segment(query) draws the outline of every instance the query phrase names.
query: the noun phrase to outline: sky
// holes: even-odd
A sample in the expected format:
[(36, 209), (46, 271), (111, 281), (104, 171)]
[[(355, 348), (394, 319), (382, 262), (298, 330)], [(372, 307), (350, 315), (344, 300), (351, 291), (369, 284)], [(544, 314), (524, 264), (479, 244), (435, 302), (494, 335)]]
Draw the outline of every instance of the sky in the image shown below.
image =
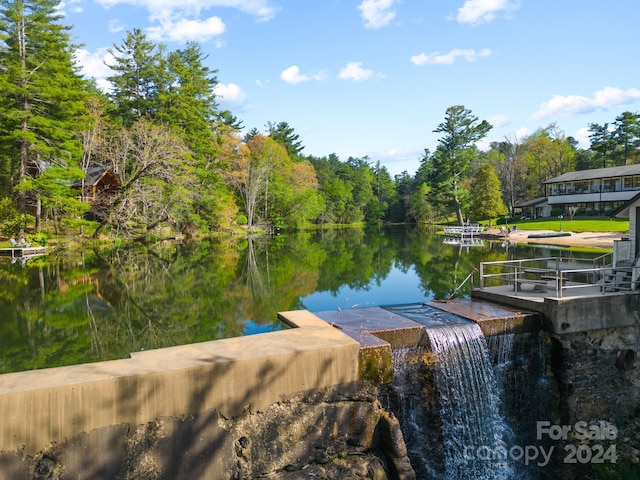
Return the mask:
[(254, 128), (265, 133), (267, 123), (287, 122), (297, 133), (307, 155), (322, 157), (335, 152), (343, 162), (351, 156), (383, 164), (393, 176), (405, 171), (414, 176), (425, 148), (434, 151), (441, 134), (432, 132), (444, 121), (447, 107), (461, 105), (494, 127), (478, 146), (485, 151), (492, 141), (517, 140), (554, 123), (565, 135), (574, 137), (582, 148), (589, 148), (589, 123), (612, 123), (623, 111), (640, 112), (640, 67), (637, 34), (640, 2), (636, 0), (170, 0), (66, 0), (59, 6), (74, 42), (81, 44), (76, 56), (85, 76), (94, 78), (106, 88), (105, 78), (111, 74), (109, 48), (122, 44), (127, 32), (139, 27), (150, 40), (165, 45), (169, 51), (180, 49), (189, 41), (196, 41), (207, 56), (206, 65), (216, 71), (219, 107), (230, 110), (243, 123), (245, 133)]

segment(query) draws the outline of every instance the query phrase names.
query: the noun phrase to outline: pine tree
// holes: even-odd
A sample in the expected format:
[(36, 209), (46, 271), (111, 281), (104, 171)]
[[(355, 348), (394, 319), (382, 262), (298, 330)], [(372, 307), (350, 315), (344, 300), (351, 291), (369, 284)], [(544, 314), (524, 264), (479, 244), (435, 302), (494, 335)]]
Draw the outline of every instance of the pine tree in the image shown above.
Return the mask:
[(295, 133), (293, 127), (289, 126), (287, 122), (280, 122), (277, 124), (267, 122), (268, 136), (286, 148), (288, 154), (291, 158), (293, 160), (297, 159), (304, 148), (301, 141), (299, 141), (299, 135)]
[(452, 203), (455, 209), (458, 222), (463, 224), (462, 212), (463, 196), (465, 191), (460, 182), (467, 176), (471, 162), (477, 153), (476, 142), (484, 138), (492, 127), (486, 120), (481, 121), (462, 105), (458, 105), (447, 108), (445, 119), (433, 132), (444, 134), (438, 141), (439, 145), (434, 159), (435, 175), (436, 179), (432, 186), (433, 191)]
[[(82, 154), (80, 134), (84, 127), (85, 115), (86, 84), (79, 75), (73, 59), (73, 47), (68, 32), (70, 28), (59, 23), (58, 0), (24, 0), (3, 2), (0, 8), (0, 34), (3, 47), (0, 51), (1, 78), (0, 113), (3, 119), (0, 129), (0, 155), (9, 166), (10, 182), (4, 182), (11, 187), (35, 178), (49, 167), (75, 168)], [(24, 212), (27, 207), (27, 200), (32, 199), (36, 208), (36, 227), (39, 227), (41, 191), (22, 187), (18, 191), (18, 207)], [(39, 189), (55, 191), (57, 186), (40, 181)]]
[(136, 29), (126, 33), (125, 41), (120, 45), (116, 45), (108, 51), (114, 56), (115, 63), (109, 67), (114, 71), (114, 75), (107, 79), (113, 84), (110, 96), (115, 105), (123, 125), (128, 127), (141, 119), (152, 121), (159, 109), (158, 98), (160, 92), (164, 91), (169, 81), (165, 76), (165, 65), (161, 50), (158, 46), (147, 39), (140, 29)]

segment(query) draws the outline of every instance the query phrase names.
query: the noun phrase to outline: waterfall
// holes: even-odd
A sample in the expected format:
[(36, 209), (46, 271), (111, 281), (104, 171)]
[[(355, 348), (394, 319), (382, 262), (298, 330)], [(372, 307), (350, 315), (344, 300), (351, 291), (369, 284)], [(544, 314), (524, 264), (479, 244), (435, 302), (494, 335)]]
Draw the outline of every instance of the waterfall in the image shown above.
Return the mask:
[(390, 308), (393, 312), (423, 324), (429, 341), (427, 345), (393, 349), (394, 383), (381, 390), (381, 402), (399, 418), (411, 462), (418, 479), (451, 480), (503, 479), (534, 480), (553, 478), (553, 465), (543, 466), (517, 458), (518, 448), (530, 445), (550, 448), (536, 437), (536, 421), (549, 418), (549, 413), (556, 409), (559, 401), (549, 364), (548, 338), (542, 332), (513, 334), (505, 325), (503, 333), (486, 338), (477, 324), (454, 314), (423, 305)]
[(447, 480), (459, 479), (478, 480), (511, 478), (512, 473), (506, 458), (506, 449), (510, 439), (510, 432), (499, 411), (500, 394), (491, 363), (486, 340), (479, 326), (475, 322), (427, 329), (432, 351), (435, 356), (435, 375), (439, 398), (445, 461), (445, 476)]

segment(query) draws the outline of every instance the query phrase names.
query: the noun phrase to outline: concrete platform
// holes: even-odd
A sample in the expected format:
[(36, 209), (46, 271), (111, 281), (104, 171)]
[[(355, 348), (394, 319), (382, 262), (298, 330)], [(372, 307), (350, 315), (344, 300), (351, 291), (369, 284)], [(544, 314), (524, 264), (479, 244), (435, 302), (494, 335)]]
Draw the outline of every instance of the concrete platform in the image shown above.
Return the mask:
[[(536, 313), (512, 308), (481, 300), (450, 300), (439, 302), (432, 302), (400, 307), (386, 308), (376, 307), (316, 312), (315, 315), (339, 329), (360, 344), (359, 367), (360, 378), (379, 385), (391, 382), (393, 378), (391, 355), (392, 349), (402, 348), (429, 344), (426, 328), (436, 328), (453, 323), (476, 322), (487, 337), (506, 333), (520, 333), (538, 331), (541, 327), (541, 317)], [(428, 312), (422, 316), (430, 318), (421, 319), (420, 308), (436, 310), (430, 317)]]
[(511, 307), (540, 313), (542, 317), (542, 328), (555, 334), (571, 333), (629, 326), (635, 323), (637, 314), (640, 309), (640, 292), (603, 292), (600, 286), (594, 285), (582, 286), (576, 284), (568, 286), (574, 287), (565, 291), (562, 298), (555, 297), (555, 291), (541, 292), (532, 288), (515, 291), (512, 285), (506, 285), (476, 289), (471, 292), (472, 299), (484, 300)]

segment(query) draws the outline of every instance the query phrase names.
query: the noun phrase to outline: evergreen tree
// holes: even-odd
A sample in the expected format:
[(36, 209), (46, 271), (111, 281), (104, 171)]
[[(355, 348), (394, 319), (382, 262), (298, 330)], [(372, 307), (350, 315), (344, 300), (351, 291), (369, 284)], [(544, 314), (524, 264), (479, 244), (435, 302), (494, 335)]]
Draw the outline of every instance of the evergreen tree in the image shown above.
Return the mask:
[(467, 176), (470, 165), (477, 153), (476, 142), (484, 138), (492, 126), (485, 120), (481, 121), (463, 106), (457, 105), (448, 108), (445, 115), (445, 120), (433, 132), (444, 134), (438, 141), (437, 153), (434, 158), (434, 164), (432, 190), (441, 196), (442, 200), (452, 203), (459, 223), (463, 225), (462, 208), (463, 198), (465, 190), (460, 183)]
[[(69, 28), (59, 23), (61, 16), (58, 12), (59, 1), (50, 0), (24, 0), (4, 2), (0, 8), (0, 31), (2, 46), (0, 50), (0, 62), (2, 66), (0, 102), (0, 114), (3, 119), (0, 129), (0, 166), (4, 166), (4, 185), (10, 187), (37, 177), (48, 168), (55, 166), (61, 168), (74, 168), (82, 156), (80, 133), (84, 129), (85, 115), (86, 84), (78, 74), (73, 57), (74, 46), (70, 43)], [(39, 182), (39, 190), (32, 191), (28, 188), (20, 188), (18, 194), (19, 208), (25, 212), (28, 198), (32, 199), (36, 213), (36, 227), (39, 228), (41, 202), (39, 192), (57, 190), (56, 179), (49, 176), (50, 182)], [(6, 180), (6, 166), (9, 166), (10, 181)]]
[(376, 222), (389, 219), (389, 208), (397, 201), (397, 194), (395, 185), (386, 167), (381, 165), (380, 161), (377, 161), (375, 165), (371, 170), (373, 175), (372, 184), (373, 192), (375, 196), (375, 200), (372, 204), (367, 213), (367, 218), (369, 221)]
[(287, 122), (279, 122), (277, 125), (273, 123), (267, 122), (268, 136), (277, 142), (285, 148), (289, 156), (293, 159), (297, 159), (304, 148), (301, 141), (299, 141), (299, 135), (295, 133), (293, 128), (289, 126)]
[(319, 192), (323, 200), (325, 207), (319, 218), (319, 223), (341, 223), (346, 222), (347, 208), (352, 200), (352, 185), (341, 178), (339, 174), (345, 167), (337, 155), (332, 153), (327, 157), (320, 158), (308, 157), (314, 168), (319, 185)]
[(194, 212), (191, 228), (197, 223), (206, 228), (220, 224), (222, 213), (229, 208), (234, 209), (231, 193), (222, 181), (220, 174), (220, 166), (216, 159), (219, 146), (217, 138), (230, 129), (221, 122), (214, 90), (217, 84), (216, 71), (210, 69), (204, 64), (206, 57), (197, 43), (189, 42), (184, 49), (169, 53), (166, 64), (169, 81), (167, 89), (158, 93), (159, 111), (157, 115), (157, 121), (169, 126), (180, 133), (191, 152), (196, 173), (199, 180), (198, 188), (192, 193)]
[(618, 164), (623, 165), (634, 163), (640, 153), (639, 151), (640, 143), (640, 113), (624, 112), (616, 118), (614, 123), (615, 127), (613, 137), (619, 146), (619, 155), (620, 159)]
[(599, 162), (595, 168), (604, 168), (612, 165), (613, 159), (613, 154), (616, 146), (616, 142), (611, 131), (609, 129), (609, 124), (605, 122), (602, 126), (596, 123), (591, 123), (589, 126), (590, 135), (589, 136), (591, 144), (590, 148), (594, 153), (595, 160)]
[(149, 121), (153, 120), (159, 110), (159, 93), (164, 91), (169, 82), (166, 77), (165, 63), (160, 48), (148, 40), (139, 28), (127, 33), (124, 42), (120, 45), (116, 45), (108, 51), (116, 62), (109, 67), (115, 72), (112, 76), (108, 78), (112, 85), (110, 96), (116, 107), (117, 112), (123, 125), (128, 127), (143, 118)]
[(166, 75), (170, 78), (166, 90), (158, 92), (158, 106), (157, 121), (179, 129), (183, 134), (188, 145), (198, 154), (213, 153), (213, 133), (212, 126), (217, 121), (218, 107), (214, 90), (217, 83), (216, 73), (203, 64), (206, 58), (198, 44), (191, 42), (183, 49), (172, 52), (168, 55)]

